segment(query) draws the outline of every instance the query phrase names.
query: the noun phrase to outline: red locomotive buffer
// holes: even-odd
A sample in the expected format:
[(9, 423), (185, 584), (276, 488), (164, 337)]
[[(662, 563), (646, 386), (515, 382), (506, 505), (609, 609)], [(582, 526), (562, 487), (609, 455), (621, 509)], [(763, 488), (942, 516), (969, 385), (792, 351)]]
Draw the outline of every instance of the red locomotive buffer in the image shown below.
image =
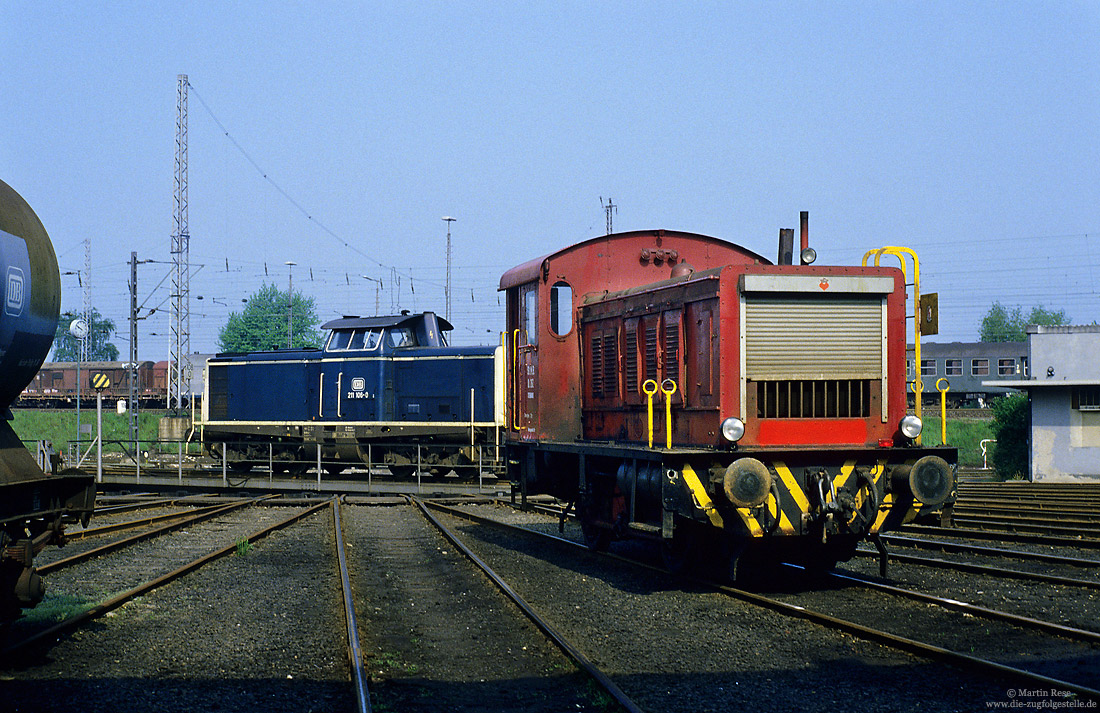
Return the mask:
[(598, 548), (626, 535), (659, 539), (674, 568), (693, 558), (724, 565), (778, 559), (826, 569), (851, 556), (858, 542), (914, 518), (921, 509), (950, 508), (955, 492), (956, 449), (918, 447), (919, 419), (905, 414), (905, 279), (898, 268), (776, 264), (744, 248), (711, 237), (671, 231), (642, 231), (597, 237), (512, 269), (500, 280), (508, 298), (508, 443), (511, 474), (524, 494), (549, 493), (575, 503), (590, 545)]

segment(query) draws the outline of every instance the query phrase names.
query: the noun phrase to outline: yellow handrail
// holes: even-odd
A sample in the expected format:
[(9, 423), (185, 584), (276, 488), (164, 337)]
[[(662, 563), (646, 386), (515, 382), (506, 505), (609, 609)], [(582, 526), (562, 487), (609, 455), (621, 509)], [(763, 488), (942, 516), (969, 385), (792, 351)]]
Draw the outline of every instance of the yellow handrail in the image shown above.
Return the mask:
[(512, 408), (513, 410), (511, 422), (514, 430), (519, 431), (521, 427), (517, 419), (520, 409), (519, 405), (521, 388), (521, 383), (520, 376), (518, 372), (518, 343), (520, 330), (516, 328), (513, 332), (513, 348), (512, 352), (513, 356), (512, 364), (513, 386), (513, 399)]
[(671, 450), (672, 444), (672, 419), (671, 415), (672, 397), (677, 391), (677, 385), (675, 381), (667, 377), (661, 384), (661, 390), (665, 398), (666, 443), (666, 448)]
[(652, 449), (653, 443), (653, 396), (658, 392), (658, 385), (656, 381), (652, 379), (646, 379), (642, 385), (642, 390), (647, 396), (648, 430), (648, 447)]
[[(939, 378), (936, 383), (936, 388), (941, 392), (941, 445), (947, 445), (946, 428), (946, 403), (947, 393), (950, 387), (949, 381), (945, 378)], [(942, 381), (943, 386), (940, 385)]]
[[(920, 338), (921, 336), (920, 323), (919, 261), (915, 251), (907, 247), (891, 246), (886, 246), (881, 248), (870, 250), (863, 256), (862, 265), (866, 266), (869, 258), (874, 254), (874, 265), (878, 267), (882, 254), (890, 254), (899, 258), (903, 275), (903, 279), (907, 279), (907, 275), (905, 255), (909, 255), (913, 259), (914, 289), (914, 386), (915, 401), (914, 414), (921, 419), (922, 412), (921, 395), (923, 384), (921, 380)], [(916, 445), (921, 445), (922, 440), (919, 434), (915, 440)]]

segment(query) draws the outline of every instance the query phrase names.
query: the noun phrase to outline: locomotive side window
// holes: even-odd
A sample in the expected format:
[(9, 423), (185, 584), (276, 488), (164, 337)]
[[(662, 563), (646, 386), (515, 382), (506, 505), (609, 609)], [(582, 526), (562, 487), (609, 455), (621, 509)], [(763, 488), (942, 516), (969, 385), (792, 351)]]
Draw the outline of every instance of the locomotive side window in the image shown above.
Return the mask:
[(1014, 358), (998, 359), (998, 376), (1014, 376), (1016, 373), (1016, 361)]
[(974, 376), (985, 376), (989, 374), (989, 358), (974, 358), (972, 361), (972, 365), (971, 374)]
[(407, 327), (394, 327), (387, 330), (387, 335), (390, 345), (395, 348), (410, 347), (418, 346), (415, 334), (411, 328)]
[(339, 330), (333, 332), (330, 338), (328, 349), (331, 350), (342, 350), (347, 349), (349, 343), (352, 335), (352, 330)]
[(550, 293), (550, 307), (551, 315), (550, 330), (556, 336), (566, 336), (572, 329), (572, 289), (570, 285), (562, 280), (552, 286)]
[(936, 369), (936, 359), (921, 359), (921, 376), (935, 376), (937, 372)]
[(963, 376), (963, 371), (962, 360), (955, 358), (949, 358), (945, 360), (945, 376)]
[(521, 306), (523, 317), (523, 336), (527, 345), (537, 346), (538, 342), (538, 293), (536, 283), (521, 288), (520, 294)]
[(377, 348), (381, 340), (381, 333), (377, 330), (367, 329), (365, 330), (356, 330), (348, 346), (349, 350), (373, 350)]
[(354, 330), (340, 330), (334, 331), (330, 339), (328, 347), (328, 351), (363, 350), (372, 350), (377, 348), (381, 340), (381, 331), (374, 329), (358, 329)]

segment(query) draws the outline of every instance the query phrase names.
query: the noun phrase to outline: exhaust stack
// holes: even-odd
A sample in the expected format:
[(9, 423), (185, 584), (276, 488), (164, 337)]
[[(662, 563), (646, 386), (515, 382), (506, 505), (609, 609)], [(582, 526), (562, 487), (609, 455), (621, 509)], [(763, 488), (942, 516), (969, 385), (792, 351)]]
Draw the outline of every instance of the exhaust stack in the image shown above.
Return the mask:
[(784, 228), (779, 230), (779, 245), (777, 263), (779, 265), (793, 265), (794, 229)]

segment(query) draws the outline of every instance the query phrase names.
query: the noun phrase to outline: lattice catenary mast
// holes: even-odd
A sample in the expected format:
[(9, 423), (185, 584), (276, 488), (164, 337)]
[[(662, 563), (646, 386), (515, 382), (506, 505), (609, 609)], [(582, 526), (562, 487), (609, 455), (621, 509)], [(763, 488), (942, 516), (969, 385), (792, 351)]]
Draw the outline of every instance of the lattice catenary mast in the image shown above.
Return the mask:
[(174, 194), (174, 230), (171, 247), (173, 262), (171, 350), (168, 398), (168, 406), (179, 412), (184, 407), (183, 393), (189, 386), (189, 322), (189, 278), (190, 274), (189, 261), (188, 197), (187, 174), (187, 96), (188, 76), (181, 73), (178, 78), (177, 119)]
[(441, 219), (447, 223), (446, 250), (446, 272), (445, 295), (445, 318), (449, 321), (451, 318), (451, 275), (452, 259), (451, 236), (451, 225), (456, 219), (449, 216), (445, 216)]

